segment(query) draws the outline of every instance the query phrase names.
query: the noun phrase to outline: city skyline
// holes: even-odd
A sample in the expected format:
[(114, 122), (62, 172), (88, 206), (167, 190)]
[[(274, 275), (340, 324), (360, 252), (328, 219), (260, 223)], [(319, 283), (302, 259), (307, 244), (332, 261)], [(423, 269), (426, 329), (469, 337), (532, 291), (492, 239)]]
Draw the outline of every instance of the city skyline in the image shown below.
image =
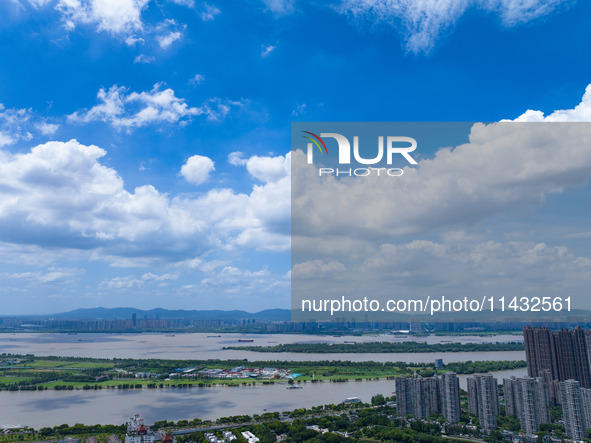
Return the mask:
[[(591, 44), (586, 21), (591, 5), (576, 1), (492, 2), (446, 2), (440, 10), (425, 4), (419, 14), (405, 2), (338, 1), (325, 5), (303, 0), (254, 0), (238, 5), (182, 0), (124, 0), (116, 11), (106, 0), (11, 0), (2, 3), (0, 91), (0, 297), (4, 315), (50, 314), (78, 308), (131, 306), (149, 308), (264, 310), (290, 306), (290, 123), (306, 121), (590, 121), (591, 113), (590, 61), (578, 54), (570, 40)], [(470, 292), (482, 282), (501, 281), (509, 293), (532, 281), (558, 292), (580, 293), (590, 282), (591, 254), (587, 221), (591, 210), (577, 203), (588, 198), (591, 158), (579, 147), (576, 163), (553, 159), (553, 180), (538, 175), (542, 158), (528, 157), (518, 184), (503, 175), (494, 189), (506, 189), (511, 198), (486, 200), (487, 178), (512, 157), (484, 159), (482, 169), (469, 176), (462, 173), (462, 152), (434, 143), (416, 151), (420, 169), (445, 168), (444, 156), (458, 166), (422, 194), (420, 209), (398, 232), (380, 239), (380, 260), (391, 262), (400, 256), (398, 288), (425, 296), (447, 282), (458, 292)], [(465, 178), (476, 190), (470, 210), (435, 216), (434, 196)], [(342, 263), (328, 261), (313, 268), (320, 273), (340, 272)], [(453, 207), (454, 193), (449, 191), (436, 203)], [(473, 275), (461, 275), (467, 259), (476, 262)]]

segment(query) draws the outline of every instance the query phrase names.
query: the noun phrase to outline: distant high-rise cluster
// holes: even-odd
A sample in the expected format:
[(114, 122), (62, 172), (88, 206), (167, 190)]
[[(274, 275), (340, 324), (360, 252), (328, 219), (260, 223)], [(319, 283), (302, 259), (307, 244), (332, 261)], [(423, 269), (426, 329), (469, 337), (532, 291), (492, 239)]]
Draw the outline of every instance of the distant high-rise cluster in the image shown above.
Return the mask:
[[(539, 429), (539, 424), (550, 421), (548, 405), (561, 405), (566, 433), (569, 438), (576, 440), (586, 438), (588, 429), (591, 425), (591, 330), (584, 330), (579, 327), (569, 330), (565, 329), (555, 332), (545, 327), (526, 326), (523, 331), (528, 373), (529, 377), (515, 380), (505, 380), (505, 399), (507, 413), (512, 413), (518, 417), (528, 433)], [(510, 405), (513, 400), (515, 406)]]
[(526, 326), (523, 331), (528, 373), (530, 377), (542, 377), (552, 381), (578, 380), (581, 387), (591, 388), (591, 369), (590, 364), (591, 330), (584, 330), (578, 327), (572, 330), (565, 329), (555, 332), (545, 327), (536, 328), (531, 326)]
[[(428, 378), (416, 377), (401, 377), (396, 379), (396, 388), (398, 413), (402, 417), (409, 415), (419, 418), (428, 418), (432, 415), (441, 413), (448, 422), (453, 424), (459, 422), (460, 412), (459, 381), (455, 373), (449, 373)], [(521, 427), (529, 436), (540, 430), (540, 423), (550, 423), (550, 407), (547, 385), (543, 379), (527, 377), (519, 378), (512, 377), (503, 380), (505, 409), (506, 415), (513, 415), (520, 420)], [(496, 430), (498, 417), (500, 413), (498, 385), (497, 379), (491, 374), (480, 374), (467, 378), (468, 402), (469, 413), (479, 416), (480, 426), (487, 431)], [(578, 417), (579, 411), (586, 411), (583, 403), (587, 400), (591, 406), (591, 390), (580, 389), (581, 400), (576, 404), (574, 415)], [(579, 428), (584, 430), (584, 418)], [(588, 397), (584, 397), (585, 391), (589, 391)], [(588, 416), (591, 418), (591, 407)]]
[[(591, 428), (591, 330), (584, 330), (578, 327), (572, 330), (563, 329), (557, 332), (544, 327), (525, 326), (524, 331), (528, 376), (518, 378), (512, 377), (503, 379), (503, 391), (505, 414), (519, 419), (521, 429), (527, 434), (527, 441), (535, 439), (542, 423), (551, 423), (551, 406), (561, 406), (566, 434), (570, 440), (581, 440), (587, 437), (587, 430)], [(449, 372), (443, 375), (428, 378), (414, 377), (401, 377), (396, 380), (397, 408), (400, 416), (428, 417), (441, 412), (449, 423), (458, 423), (460, 414), (459, 385), (456, 373)], [(481, 427), (487, 431), (496, 429), (500, 409), (497, 381), (491, 374), (471, 376), (467, 380), (469, 414), (478, 416)]]
[(448, 423), (455, 423), (459, 422), (460, 414), (460, 398), (459, 381), (456, 374), (451, 372), (438, 376), (426, 378), (418, 377), (414, 378), (410, 377), (401, 377), (396, 379), (396, 387), (398, 414), (402, 417), (410, 416), (427, 418), (434, 414), (442, 414)]

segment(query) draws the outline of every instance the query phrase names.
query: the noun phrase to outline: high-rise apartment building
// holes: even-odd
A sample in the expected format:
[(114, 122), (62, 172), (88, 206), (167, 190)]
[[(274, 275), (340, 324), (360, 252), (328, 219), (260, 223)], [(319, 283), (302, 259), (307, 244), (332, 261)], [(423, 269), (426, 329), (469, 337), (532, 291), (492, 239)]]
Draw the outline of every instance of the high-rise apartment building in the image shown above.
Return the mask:
[(507, 415), (512, 415), (518, 418), (526, 434), (532, 435), (539, 430), (541, 423), (550, 423), (548, 394), (547, 387), (542, 378), (534, 378), (528, 377), (518, 378), (512, 377), (503, 380), (504, 390), (505, 409)]
[(503, 379), (503, 386), (505, 409), (505, 414), (513, 416), (518, 418), (516, 406), (517, 405), (516, 394), (516, 383), (513, 383), (517, 378), (513, 376), (508, 379)]
[(478, 415), (481, 427), (487, 430), (491, 430), (497, 428), (497, 418), (499, 414), (499, 405), (498, 398), (497, 379), (490, 374), (478, 375), (467, 379), (468, 397), (468, 402), (470, 413)]
[(575, 380), (566, 380), (559, 383), (566, 435), (571, 439), (576, 440), (581, 440), (586, 437), (584, 406), (582, 395), (579, 382)]
[(396, 379), (396, 393), (397, 407), (399, 416), (404, 417), (411, 415), (418, 418), (420, 417), (427, 418), (433, 414), (437, 414), (442, 413), (445, 419), (451, 423), (458, 423), (460, 414), (459, 381), (455, 373), (447, 373), (440, 377), (437, 376), (428, 378), (416, 377), (401, 377)]
[(396, 379), (396, 390), (398, 414), (402, 417), (409, 415), (419, 418), (427, 418), (433, 414), (441, 413), (440, 382), (439, 378), (423, 378), (401, 377)]
[(442, 399), (443, 405), (443, 417), (450, 423), (458, 423), (460, 418), (460, 395), (459, 380), (457, 376), (454, 372), (447, 372), (441, 376)]
[(581, 388), (582, 399), (583, 405), (584, 419), (584, 423), (585, 429), (591, 429), (591, 389)]
[(541, 370), (549, 370), (553, 379), (558, 379), (558, 370), (556, 366), (556, 354), (554, 336), (553, 332), (545, 327), (537, 328), (528, 326), (524, 328), (523, 332), (528, 373), (529, 377), (536, 377), (541, 376)]

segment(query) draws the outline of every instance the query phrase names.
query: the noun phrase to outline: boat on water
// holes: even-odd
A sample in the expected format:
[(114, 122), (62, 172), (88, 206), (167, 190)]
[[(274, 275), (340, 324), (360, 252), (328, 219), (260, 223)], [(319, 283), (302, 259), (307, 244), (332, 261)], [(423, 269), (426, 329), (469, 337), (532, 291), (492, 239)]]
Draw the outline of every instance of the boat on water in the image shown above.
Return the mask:
[(303, 387), (301, 386), (289, 386), (285, 389), (303, 389)]
[(240, 339), (237, 341), (243, 343), (248, 342), (254, 342), (254, 339)]

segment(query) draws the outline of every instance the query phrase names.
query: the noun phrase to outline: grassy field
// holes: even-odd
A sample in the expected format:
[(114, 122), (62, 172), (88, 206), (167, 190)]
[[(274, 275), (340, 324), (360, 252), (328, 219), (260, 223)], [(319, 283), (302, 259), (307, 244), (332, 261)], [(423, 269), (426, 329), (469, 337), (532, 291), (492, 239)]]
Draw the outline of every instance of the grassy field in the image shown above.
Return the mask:
[[(89, 368), (110, 369), (114, 368), (114, 364), (107, 362), (71, 362), (60, 360), (57, 361), (53, 360), (36, 360), (10, 366), (9, 368), (46, 368), (44, 369), (70, 368), (87, 369)], [(6, 367), (1, 368), (5, 369)]]
[(0, 384), (3, 383), (15, 383), (23, 381), (28, 381), (32, 380), (31, 377), (8, 376), (7, 376), (0, 376)]

